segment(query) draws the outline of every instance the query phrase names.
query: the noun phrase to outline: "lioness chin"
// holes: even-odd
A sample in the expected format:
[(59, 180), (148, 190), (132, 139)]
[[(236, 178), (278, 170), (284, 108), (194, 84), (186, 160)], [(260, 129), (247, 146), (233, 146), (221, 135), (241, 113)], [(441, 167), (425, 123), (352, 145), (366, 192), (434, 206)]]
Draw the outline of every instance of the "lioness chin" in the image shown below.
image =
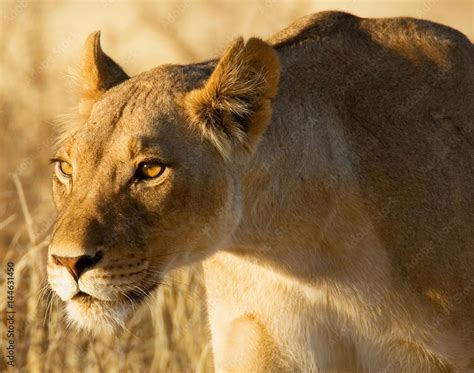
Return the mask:
[(305, 17), (265, 42), (257, 38), (235, 40), (219, 59), (191, 65), (165, 65), (131, 78), (101, 50), (99, 33), (91, 34), (85, 44), (78, 121), (63, 130), (54, 163), (53, 188), (58, 215), (49, 252), (48, 276), (51, 287), (65, 303), (71, 321), (92, 332), (119, 329), (133, 312), (134, 306), (148, 295), (171, 269), (203, 260), (216, 371), (418, 372), (423, 371), (468, 371), (474, 369), (474, 313), (473, 184), (474, 52), (472, 44), (460, 33), (445, 26), (414, 19), (365, 19), (333, 11)]

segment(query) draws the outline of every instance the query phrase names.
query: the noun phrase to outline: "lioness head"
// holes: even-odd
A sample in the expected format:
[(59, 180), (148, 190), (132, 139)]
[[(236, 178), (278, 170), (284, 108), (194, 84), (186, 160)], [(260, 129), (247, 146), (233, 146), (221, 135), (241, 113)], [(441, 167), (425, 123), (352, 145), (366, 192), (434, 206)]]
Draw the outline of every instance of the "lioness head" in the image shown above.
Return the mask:
[(131, 78), (101, 50), (99, 33), (93, 33), (86, 41), (83, 60), (81, 98), (79, 107), (80, 121), (64, 130), (57, 153), (54, 158), (53, 192), (58, 214), (49, 251), (48, 266), (48, 279), (52, 288), (66, 304), (68, 316), (76, 325), (95, 332), (114, 330), (125, 322), (135, 304), (157, 287), (165, 274), (174, 267), (204, 258), (224, 244), (238, 224), (240, 217), (240, 176), (270, 119), (272, 97), (276, 94), (279, 77), (279, 63), (274, 49), (259, 39), (250, 39), (246, 44), (240, 38), (230, 46), (219, 61), (187, 66), (165, 65)]

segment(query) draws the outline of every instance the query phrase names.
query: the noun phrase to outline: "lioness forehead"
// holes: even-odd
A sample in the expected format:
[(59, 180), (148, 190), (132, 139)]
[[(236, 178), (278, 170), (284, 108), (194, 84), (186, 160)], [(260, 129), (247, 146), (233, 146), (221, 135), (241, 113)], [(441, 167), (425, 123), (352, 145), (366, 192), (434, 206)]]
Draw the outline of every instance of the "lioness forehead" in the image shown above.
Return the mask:
[(150, 116), (168, 116), (176, 114), (177, 100), (181, 94), (192, 88), (196, 83), (196, 74), (194, 74), (184, 67), (178, 66), (163, 66), (138, 75), (109, 90), (94, 106), (88, 122), (100, 120), (109, 120), (111, 125), (121, 124), (126, 116), (129, 121), (131, 117), (139, 121), (143, 121), (143, 119), (151, 119)]
[[(138, 153), (150, 149), (158, 150), (155, 146), (158, 138), (163, 140), (170, 139), (179, 135), (183, 128), (177, 128), (176, 124), (185, 120), (183, 111), (180, 105), (180, 99), (183, 94), (199, 85), (206, 75), (206, 70), (198, 67), (193, 69), (188, 66), (177, 66), (169, 65), (160, 67), (138, 75), (107, 91), (93, 107), (88, 119), (66, 142), (64, 146), (65, 151), (74, 149), (78, 152), (95, 148), (95, 156), (102, 155), (103, 151), (97, 150), (113, 146), (114, 152), (118, 155), (123, 153), (124, 157), (132, 157)], [(166, 141), (160, 141), (160, 147), (166, 147)]]

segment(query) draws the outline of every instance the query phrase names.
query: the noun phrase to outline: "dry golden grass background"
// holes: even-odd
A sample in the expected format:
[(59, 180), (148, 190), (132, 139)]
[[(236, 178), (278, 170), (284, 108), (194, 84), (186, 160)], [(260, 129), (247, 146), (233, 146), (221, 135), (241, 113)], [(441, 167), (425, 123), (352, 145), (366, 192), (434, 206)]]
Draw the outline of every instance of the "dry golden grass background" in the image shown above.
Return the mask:
[(167, 282), (146, 305), (140, 308), (124, 333), (118, 338), (97, 339), (67, 328), (59, 302), (45, 288), (45, 266), (47, 247), (55, 212), (51, 200), (49, 158), (53, 153), (54, 124), (75, 102), (70, 73), (79, 63), (80, 48), (88, 33), (101, 29), (103, 48), (132, 75), (163, 63), (187, 63), (217, 56), (236, 35), (268, 37), (300, 16), (316, 11), (334, 9), (345, 10), (361, 16), (413, 16), (437, 21), (461, 30), (473, 40), (473, 1), (444, 1), (432, 0), (410, 1), (364, 1), (358, 0), (305, 2), (267, 0), (263, 1), (207, 2), (202, 1), (126, 2), (105, 0), (100, 1), (51, 1), (45, 2), (1, 1), (0, 6), (1, 27), (0, 92), (0, 170), (0, 312), (2, 319), (0, 335), (0, 371), (5, 370), (6, 342), (6, 296), (5, 271), (8, 260), (15, 262), (15, 333), (15, 371), (24, 372), (207, 372), (212, 371), (212, 357), (205, 311), (205, 295), (199, 267), (187, 268), (171, 275)]

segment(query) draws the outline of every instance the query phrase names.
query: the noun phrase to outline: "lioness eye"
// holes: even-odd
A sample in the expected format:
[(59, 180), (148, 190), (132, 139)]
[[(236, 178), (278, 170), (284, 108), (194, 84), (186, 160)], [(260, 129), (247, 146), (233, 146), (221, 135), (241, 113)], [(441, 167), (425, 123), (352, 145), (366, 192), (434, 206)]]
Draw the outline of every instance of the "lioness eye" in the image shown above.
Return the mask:
[(70, 177), (71, 176), (73, 172), (73, 168), (71, 164), (65, 161), (60, 161), (59, 164), (59, 169), (61, 172), (63, 174), (68, 177)]
[(137, 177), (141, 179), (148, 179), (155, 178), (161, 176), (165, 169), (165, 166), (155, 162), (144, 162), (139, 164), (137, 172)]

